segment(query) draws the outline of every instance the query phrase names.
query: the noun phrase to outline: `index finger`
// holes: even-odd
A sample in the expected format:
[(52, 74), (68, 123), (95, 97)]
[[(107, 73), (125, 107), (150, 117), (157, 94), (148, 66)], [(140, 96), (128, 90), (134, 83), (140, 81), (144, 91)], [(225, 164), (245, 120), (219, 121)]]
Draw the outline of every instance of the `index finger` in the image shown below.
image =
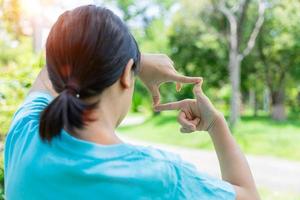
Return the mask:
[(153, 105), (158, 105), (160, 101), (160, 95), (159, 88), (156, 86), (152, 86), (154, 87), (150, 87), (150, 91), (152, 96), (153, 101)]
[(154, 106), (154, 110), (157, 111), (173, 110), (177, 110), (182, 108), (183, 106), (183, 101), (176, 101), (178, 102), (174, 102), (163, 104), (161, 104)]
[(170, 78), (171, 78), (172, 81), (175, 81), (181, 83), (200, 83), (202, 81), (202, 77), (191, 77), (178, 74), (172, 74)]

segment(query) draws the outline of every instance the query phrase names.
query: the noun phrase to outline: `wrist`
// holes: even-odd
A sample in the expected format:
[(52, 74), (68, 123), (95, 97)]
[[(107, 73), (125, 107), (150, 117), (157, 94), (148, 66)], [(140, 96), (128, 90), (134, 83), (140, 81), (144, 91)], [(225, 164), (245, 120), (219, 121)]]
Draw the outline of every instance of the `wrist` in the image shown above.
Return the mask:
[(142, 53), (141, 55), (140, 66), (139, 75), (142, 73), (145, 68), (147, 68), (147, 65), (149, 65), (148, 61), (149, 59), (148, 60), (149, 55), (146, 53)]
[(218, 112), (215, 117), (212, 123), (209, 127), (208, 130), (207, 130), (210, 135), (214, 134), (218, 134), (215, 132), (220, 132), (218, 131), (224, 127), (227, 127), (227, 123), (225, 119), (223, 114), (220, 112)]

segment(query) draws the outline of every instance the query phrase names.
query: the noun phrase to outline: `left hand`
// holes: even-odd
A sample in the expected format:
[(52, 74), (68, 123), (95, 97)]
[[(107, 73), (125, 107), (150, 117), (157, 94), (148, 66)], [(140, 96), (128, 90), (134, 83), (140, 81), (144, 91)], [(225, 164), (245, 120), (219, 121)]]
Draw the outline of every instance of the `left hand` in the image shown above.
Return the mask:
[(181, 83), (192, 83), (196, 84), (201, 82), (201, 77), (192, 77), (184, 76), (179, 74), (174, 67), (173, 61), (167, 56), (163, 54), (142, 54), (141, 59), (141, 68), (139, 76), (142, 81), (150, 91), (153, 99), (153, 106), (160, 104), (160, 96), (159, 87), (162, 83), (169, 82), (176, 82), (176, 88), (178, 92), (181, 88)]

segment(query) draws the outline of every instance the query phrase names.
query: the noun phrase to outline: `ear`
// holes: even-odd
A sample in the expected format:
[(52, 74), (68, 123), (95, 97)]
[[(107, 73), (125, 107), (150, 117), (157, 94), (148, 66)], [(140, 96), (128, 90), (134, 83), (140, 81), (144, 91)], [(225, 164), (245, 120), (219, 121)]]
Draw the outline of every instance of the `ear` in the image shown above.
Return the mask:
[(130, 59), (127, 64), (123, 72), (123, 73), (120, 78), (120, 82), (122, 86), (126, 89), (131, 87), (132, 81), (132, 68), (134, 63), (133, 59)]

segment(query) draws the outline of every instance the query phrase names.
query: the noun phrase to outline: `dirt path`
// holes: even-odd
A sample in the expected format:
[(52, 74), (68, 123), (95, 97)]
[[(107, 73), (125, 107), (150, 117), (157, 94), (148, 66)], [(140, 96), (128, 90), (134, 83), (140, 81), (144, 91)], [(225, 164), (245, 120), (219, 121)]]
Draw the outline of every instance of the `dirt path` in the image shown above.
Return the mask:
[[(259, 188), (265, 188), (272, 191), (277, 192), (291, 192), (300, 195), (300, 162), (292, 161), (266, 156), (253, 156), (248, 155), (247, 159), (252, 170), (256, 183)], [(148, 142), (140, 141), (129, 138), (123, 137), (124, 140), (128, 142), (133, 144), (151, 146), (179, 154), (185, 160), (189, 162), (194, 164), (199, 170), (206, 172), (211, 175), (216, 177), (220, 177), (220, 172), (215, 152), (211, 151), (179, 147), (175, 146), (161, 144), (157, 144)]]

